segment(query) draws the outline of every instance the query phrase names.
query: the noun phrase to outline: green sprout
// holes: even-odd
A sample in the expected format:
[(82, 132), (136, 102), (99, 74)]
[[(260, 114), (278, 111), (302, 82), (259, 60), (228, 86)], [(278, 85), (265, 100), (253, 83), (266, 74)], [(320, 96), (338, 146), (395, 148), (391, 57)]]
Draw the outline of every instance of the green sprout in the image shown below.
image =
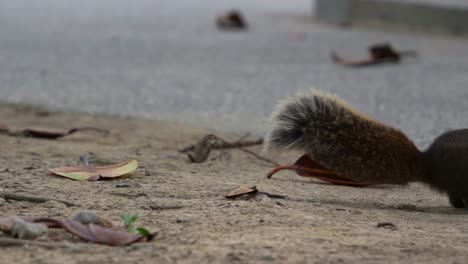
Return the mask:
[(138, 219), (138, 215), (124, 214), (120, 216), (122, 217), (121, 218), (124, 223), (125, 227), (126, 227), (128, 232), (135, 233), (145, 236), (150, 236), (151, 234), (148, 229), (147, 229), (144, 227), (135, 227), (135, 223)]

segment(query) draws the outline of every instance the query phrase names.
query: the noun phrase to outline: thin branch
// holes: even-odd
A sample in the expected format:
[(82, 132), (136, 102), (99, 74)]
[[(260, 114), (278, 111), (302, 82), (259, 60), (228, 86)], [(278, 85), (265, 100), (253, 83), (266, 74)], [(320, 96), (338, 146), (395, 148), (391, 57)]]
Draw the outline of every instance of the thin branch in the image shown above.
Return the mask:
[[(216, 142), (211, 145), (211, 149), (215, 150), (219, 149), (223, 149), (238, 148), (251, 146), (255, 145), (259, 145), (263, 144), (263, 138), (261, 138), (254, 140), (245, 140), (242, 138), (239, 140), (231, 143), (225, 142), (227, 141)], [(184, 153), (195, 150), (195, 144), (191, 144), (191, 145), (185, 147), (178, 150), (178, 152)]]
[(48, 242), (36, 241), (21, 239), (7, 238), (1, 237), (0, 240), (0, 247), (17, 246), (23, 246), (27, 245), (43, 247), (49, 249), (67, 248), (69, 246), (65, 244), (54, 243)]
[[(276, 163), (276, 162), (269, 159), (261, 156), (254, 152), (247, 149), (243, 148), (243, 146), (236, 146), (231, 143), (230, 143), (219, 137), (214, 135), (215, 138), (223, 143), (223, 144), (232, 148), (236, 148), (245, 152), (255, 157), (260, 160), (264, 161), (271, 164), (275, 166), (279, 166), (281, 164)], [(263, 143), (263, 140), (262, 141)]]
[(48, 201), (55, 201), (60, 202), (68, 206), (78, 206), (78, 205), (67, 201), (58, 199), (43, 197), (37, 196), (33, 196), (21, 195), (13, 193), (0, 193), (0, 197), (6, 200), (25, 201), (36, 203), (44, 203)]

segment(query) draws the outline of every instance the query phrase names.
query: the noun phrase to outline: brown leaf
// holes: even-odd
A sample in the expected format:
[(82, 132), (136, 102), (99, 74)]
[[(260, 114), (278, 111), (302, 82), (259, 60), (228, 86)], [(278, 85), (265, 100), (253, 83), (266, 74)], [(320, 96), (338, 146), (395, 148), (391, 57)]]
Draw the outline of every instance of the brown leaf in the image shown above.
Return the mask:
[(227, 30), (231, 30), (236, 29), (234, 30), (246, 29), (248, 25), (247, 24), (244, 17), (241, 13), (241, 12), (236, 10), (232, 10), (220, 15), (216, 18), (216, 25), (221, 29)]
[(61, 221), (59, 220), (48, 218), (39, 218), (35, 219), (35, 223), (47, 223), (51, 227), (56, 227), (65, 229), (66, 231), (87, 241), (114, 246), (120, 246), (127, 245), (138, 242), (148, 242), (154, 237), (154, 233), (149, 236), (145, 236), (140, 234), (136, 234), (121, 230), (116, 230), (106, 227), (101, 226), (94, 224), (86, 224), (86, 225), (74, 220)]
[(106, 166), (95, 166), (87, 164), (87, 166), (83, 167), (61, 167), (49, 169), (50, 172), (57, 175), (77, 180), (84, 180), (93, 181), (97, 180), (101, 178), (112, 178), (124, 175), (130, 173), (138, 168), (138, 162), (135, 160), (129, 160), (124, 162), (112, 165)]
[(128, 245), (137, 242), (141, 242), (148, 241), (146, 237), (142, 235), (138, 234), (130, 233), (126, 231), (115, 230), (97, 225), (93, 224), (84, 225), (76, 221), (72, 220), (67, 221), (63, 222), (63, 227), (69, 232), (85, 240), (90, 241), (96, 243), (109, 245), (113, 246), (117, 246)]
[(144, 242), (148, 241), (148, 237), (140, 234), (130, 233), (126, 231), (119, 231), (93, 224), (89, 224), (89, 228), (91, 232), (99, 241), (99, 243), (115, 246), (128, 245), (137, 242)]
[(90, 130), (106, 134), (110, 133), (106, 130), (97, 128), (87, 127), (84, 127), (80, 128), (74, 128), (67, 130), (55, 130), (51, 129), (35, 128), (27, 128), (22, 130), (22, 134), (26, 136), (37, 138), (48, 139), (56, 139), (81, 131)]
[(316, 161), (312, 160), (307, 154), (302, 156), (292, 165), (287, 165), (279, 166), (270, 171), (267, 175), (268, 178), (270, 178), (279, 171), (284, 170), (293, 170), (299, 175), (305, 177), (310, 177), (322, 180), (333, 184), (340, 185), (350, 186), (355, 187), (363, 187), (368, 186), (373, 184), (357, 182), (347, 177), (338, 175), (335, 171), (327, 169)]
[(334, 62), (341, 65), (353, 67), (359, 67), (368, 66), (386, 63), (400, 63), (402, 56), (415, 56), (418, 54), (414, 51), (398, 51), (393, 48), (390, 44), (386, 43), (378, 43), (368, 47), (369, 58), (359, 60), (355, 60), (345, 59), (341, 57), (334, 51), (331, 53), (331, 57)]
[(226, 198), (230, 199), (234, 199), (246, 194), (253, 194), (258, 192), (257, 188), (254, 186), (250, 187), (246, 186), (241, 186), (239, 187), (234, 189), (229, 192), (226, 196)]
[(18, 219), (27, 223), (31, 223), (43, 225), (52, 228), (63, 228), (68, 232), (87, 241), (114, 246), (119, 246), (128, 245), (137, 242), (146, 242), (151, 240), (155, 235), (146, 236), (121, 230), (116, 230), (98, 225), (94, 224), (81, 224), (80, 222), (73, 220), (62, 221), (51, 218), (16, 217), (14, 217), (10, 217), (0, 218), (0, 231), (4, 232), (8, 234), (10, 233), (16, 220)]

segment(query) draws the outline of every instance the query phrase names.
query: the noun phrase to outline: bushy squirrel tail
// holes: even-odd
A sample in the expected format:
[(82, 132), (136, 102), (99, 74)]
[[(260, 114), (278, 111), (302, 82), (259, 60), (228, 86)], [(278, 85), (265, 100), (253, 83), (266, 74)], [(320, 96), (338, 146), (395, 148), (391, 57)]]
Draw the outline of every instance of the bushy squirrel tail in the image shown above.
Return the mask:
[(404, 183), (421, 176), (421, 153), (412, 142), (399, 130), (370, 118), (355, 110), (346, 103), (334, 95), (316, 90), (311, 90), (306, 92), (302, 92), (292, 97), (280, 102), (272, 116), (272, 127), (265, 139), (264, 150), (299, 150), (324, 166), (348, 177), (364, 182), (371, 182)]
[(364, 131), (356, 131), (357, 128), (367, 128), (366, 130), (372, 129), (372, 133), (385, 127), (385, 126), (359, 113), (353, 109), (346, 103), (334, 95), (314, 89), (311, 90), (299, 93), (280, 102), (277, 106), (275, 111), (272, 115), (272, 127), (266, 137), (265, 144), (265, 151), (270, 151), (275, 149), (286, 150), (301, 150), (307, 153), (313, 152), (319, 148), (328, 148), (345, 143), (339, 140), (345, 138), (353, 140), (351, 133), (359, 133)]

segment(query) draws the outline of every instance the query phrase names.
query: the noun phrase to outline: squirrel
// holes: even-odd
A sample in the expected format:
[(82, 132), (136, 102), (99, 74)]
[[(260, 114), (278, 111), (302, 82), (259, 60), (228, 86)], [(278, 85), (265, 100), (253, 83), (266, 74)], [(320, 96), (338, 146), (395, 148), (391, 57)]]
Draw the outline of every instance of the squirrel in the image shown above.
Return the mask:
[(279, 103), (272, 116), (272, 127), (265, 138), (264, 151), (277, 150), (299, 150), (324, 167), (352, 180), (374, 184), (392, 184), (405, 185), (411, 182), (421, 182), (440, 192), (448, 194), (450, 204), (456, 208), (468, 208), (468, 129), (453, 130), (442, 134), (424, 151), (419, 150), (411, 140), (399, 130), (371, 118), (357, 111), (335, 95), (313, 89), (310, 91), (302, 92)]

